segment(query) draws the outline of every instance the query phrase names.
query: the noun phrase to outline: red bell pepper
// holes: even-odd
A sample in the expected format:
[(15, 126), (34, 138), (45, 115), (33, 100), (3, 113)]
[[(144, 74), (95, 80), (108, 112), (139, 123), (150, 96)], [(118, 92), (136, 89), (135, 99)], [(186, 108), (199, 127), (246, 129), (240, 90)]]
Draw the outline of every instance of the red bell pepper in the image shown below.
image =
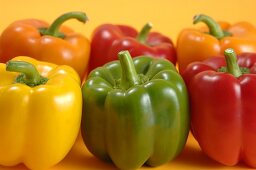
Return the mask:
[(91, 51), (89, 65), (89, 72), (95, 68), (103, 65), (108, 62), (119, 59), (117, 56), (120, 51), (124, 50), (128, 50), (133, 58), (135, 56), (146, 55), (158, 57), (165, 58), (175, 64), (176, 62), (176, 50), (172, 41), (170, 38), (157, 32), (150, 32), (151, 27), (152, 28), (151, 24), (147, 23), (139, 33), (135, 29), (131, 27), (126, 25), (122, 25), (104, 24), (97, 27), (94, 31), (92, 35), (91, 46)]
[(256, 109), (255, 105), (256, 101), (256, 53), (244, 53), (237, 57), (237, 59), (233, 49), (225, 49), (225, 57), (214, 57), (201, 62), (196, 62), (192, 63), (187, 67), (182, 75), (187, 85), (190, 97), (191, 129), (194, 136), (202, 149), (208, 156), (221, 163), (227, 165), (236, 165), (240, 160), (251, 166), (256, 168)]

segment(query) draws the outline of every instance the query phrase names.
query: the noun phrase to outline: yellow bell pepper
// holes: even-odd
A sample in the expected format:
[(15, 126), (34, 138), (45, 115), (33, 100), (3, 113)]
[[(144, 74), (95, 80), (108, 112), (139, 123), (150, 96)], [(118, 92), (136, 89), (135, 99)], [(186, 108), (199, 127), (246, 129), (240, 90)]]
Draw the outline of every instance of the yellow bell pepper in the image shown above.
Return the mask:
[(29, 169), (46, 169), (56, 164), (62, 160), (70, 150), (74, 143), (79, 132), (80, 126), (82, 107), (82, 97), (80, 85), (80, 79), (77, 73), (69, 66), (58, 66), (50, 63), (38, 61), (28, 57), (17, 57), (4, 64), (0, 63), (0, 164), (6, 166), (12, 166), (23, 162)]

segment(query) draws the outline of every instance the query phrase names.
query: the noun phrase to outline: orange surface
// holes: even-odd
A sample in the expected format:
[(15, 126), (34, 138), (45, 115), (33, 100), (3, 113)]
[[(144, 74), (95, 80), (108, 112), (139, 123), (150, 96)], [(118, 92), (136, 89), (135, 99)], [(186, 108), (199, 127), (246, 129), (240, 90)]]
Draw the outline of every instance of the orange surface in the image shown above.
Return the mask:
[[(83, 33), (85, 36), (90, 37), (93, 30), (98, 25), (106, 22), (132, 25), (139, 30), (145, 23), (149, 21), (153, 23), (153, 31), (159, 31), (173, 39), (175, 41), (180, 30), (186, 27), (192, 27), (192, 18), (195, 14), (202, 13), (209, 15), (218, 20), (225, 20), (233, 23), (245, 20), (251, 22), (256, 25), (256, 14), (255, 12), (256, 0), (227, 0), (223, 1), (219, 0), (184, 0), (180, 1), (172, 0), (161, 0), (157, 1), (149, 0), (75, 0), (46, 0), (42, 1), (36, 0), (28, 0), (24, 1), (18, 0), (0, 0), (0, 32), (12, 22), (15, 20), (27, 18), (36, 18), (51, 22), (58, 16), (63, 13), (70, 11), (85, 11), (91, 20), (84, 25), (73, 20), (64, 23), (79, 32)], [(186, 147), (180, 156), (176, 159), (162, 166), (154, 168), (142, 167), (141, 169), (163, 170), (178, 169), (245, 169), (249, 167), (242, 164), (232, 167), (227, 167), (219, 164), (205, 156), (200, 150), (198, 144), (190, 134)], [(102, 162), (91, 155), (83, 144), (79, 137), (76, 143), (66, 158), (54, 167), (50, 168), (52, 170), (85, 170), (116, 169), (112, 164)], [(22, 164), (15, 167), (4, 167), (0, 166), (0, 170), (27, 170)]]
[[(202, 169), (234, 170), (251, 169), (242, 163), (232, 167), (224, 166), (210, 159), (205, 155), (201, 151), (197, 143), (194, 139), (192, 135), (190, 135), (187, 142), (186, 146), (182, 153), (174, 160), (168, 163), (158, 167), (150, 167), (144, 166), (139, 170), (193, 170), (197, 169), (204, 170)], [(81, 136), (79, 136), (75, 144), (70, 152), (65, 159), (55, 166), (48, 170), (117, 170), (113, 164), (104, 162), (98, 159), (91, 154), (90, 154), (83, 143)], [(19, 165), (15, 167), (4, 167), (0, 166), (0, 170), (29, 170), (23, 165)]]

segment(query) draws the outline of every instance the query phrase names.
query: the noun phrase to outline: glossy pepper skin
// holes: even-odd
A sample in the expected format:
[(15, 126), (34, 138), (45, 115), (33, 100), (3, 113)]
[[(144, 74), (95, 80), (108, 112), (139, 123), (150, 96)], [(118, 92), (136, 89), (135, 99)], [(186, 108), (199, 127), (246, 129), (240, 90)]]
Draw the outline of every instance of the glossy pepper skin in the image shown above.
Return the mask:
[(14, 57), (24, 55), (22, 56), (27, 56), (43, 61), (54, 63), (60, 65), (68, 65), (74, 68), (78, 73), (81, 79), (86, 72), (88, 63), (90, 50), (90, 42), (87, 37), (75, 32), (67, 27), (61, 26), (63, 22), (73, 18), (83, 22), (87, 22), (87, 17), (84, 13), (80, 12), (70, 12), (64, 14), (58, 18), (50, 25), (42, 20), (34, 19), (30, 19), (20, 20), (16, 21), (8, 26), (2, 33), (0, 40), (0, 62), (4, 63)]
[(186, 142), (189, 129), (188, 101), (186, 88), (183, 80), (176, 70), (174, 65), (167, 60), (144, 56), (138, 57), (132, 59), (128, 51), (123, 51), (119, 53), (119, 61), (114, 61), (96, 69), (90, 73), (88, 80), (82, 85), (83, 100), (83, 111), (81, 131), (84, 142), (91, 153), (102, 160), (112, 160), (117, 167), (121, 169), (135, 169), (140, 167), (145, 163), (151, 166), (157, 166), (165, 163), (175, 158), (182, 150)]
[(146, 55), (153, 56), (163, 58), (165, 58), (175, 64), (176, 62), (176, 50), (173, 43), (171, 39), (164, 35), (160, 33), (156, 32), (150, 32), (152, 25), (148, 22), (142, 29), (139, 34), (133, 27), (126, 25), (122, 25), (104, 24), (99, 26), (93, 31), (91, 43), (91, 51), (89, 65), (89, 72), (96, 68), (105, 64), (111, 61), (119, 59), (117, 56), (120, 51), (124, 50), (128, 50), (133, 58), (135, 56)]
[(203, 15), (195, 15), (193, 22), (195, 24), (202, 22), (206, 24), (208, 28), (206, 30), (204, 29), (189, 28), (182, 30), (178, 36), (177, 41), (177, 59), (179, 67), (179, 71), (182, 73), (185, 69), (188, 64), (195, 61), (202, 61), (210, 57), (215, 56), (222, 55), (225, 49), (230, 48), (234, 49), (238, 55), (244, 52), (256, 52), (256, 28), (251, 24), (247, 22), (241, 22), (231, 25), (227, 22), (223, 22), (219, 24), (212, 19), (208, 16), (201, 14)]
[(190, 64), (184, 72), (183, 76), (189, 91), (191, 111), (191, 128), (193, 134), (203, 151), (211, 158), (225, 165), (231, 166), (237, 164), (240, 160), (252, 167), (256, 167), (256, 118), (255, 114), (256, 112), (255, 104), (256, 98), (256, 53), (244, 53), (237, 57), (237, 59), (232, 49), (227, 49), (225, 52), (225, 57), (214, 57), (201, 62), (195, 62)]
[(29, 169), (46, 169), (60, 162), (67, 154), (73, 145), (79, 132), (82, 113), (82, 97), (80, 85), (80, 79), (75, 70), (68, 66), (56, 66), (58, 65), (38, 61), (29, 57), (15, 57), (6, 64), (0, 63), (0, 134), (1, 138), (0, 143), (0, 165), (9, 166), (13, 166), (20, 163), (24, 163)]

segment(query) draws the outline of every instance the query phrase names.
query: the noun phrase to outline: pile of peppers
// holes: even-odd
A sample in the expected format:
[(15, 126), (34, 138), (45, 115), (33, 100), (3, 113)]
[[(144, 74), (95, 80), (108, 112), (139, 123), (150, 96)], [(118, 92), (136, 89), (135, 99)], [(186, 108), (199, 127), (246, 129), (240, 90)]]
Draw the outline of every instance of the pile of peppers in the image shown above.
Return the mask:
[(224, 55), (224, 50), (228, 48), (233, 48), (238, 55), (244, 52), (249, 52), (256, 53), (256, 29), (251, 23), (245, 22), (240, 22), (232, 25), (227, 22), (218, 23), (210, 17), (206, 15), (201, 14), (199, 15), (195, 15), (193, 19), (193, 23), (196, 24), (201, 22), (206, 24), (207, 28), (197, 29), (187, 28), (182, 30), (178, 36), (176, 47), (177, 51), (177, 57), (179, 68), (180, 74), (184, 71), (189, 64), (195, 61), (202, 61), (208, 58), (215, 56)]
[(26, 19), (13, 22), (1, 33), (0, 40), (0, 156), (0, 165), (7, 166), (13, 166), (22, 163), (30, 169), (47, 169), (62, 161), (71, 149), (80, 131), (85, 146), (91, 154), (102, 160), (112, 162), (118, 169), (137, 169), (145, 165), (155, 167), (169, 162), (177, 157), (184, 149), (190, 130), (204, 153), (214, 160), (228, 166), (232, 166), (242, 161), (252, 167), (256, 168), (256, 120), (254, 103), (256, 102), (256, 28), (248, 22), (240, 22), (232, 25), (226, 22), (217, 22), (209, 16), (201, 14), (193, 18), (194, 25), (202, 21), (206, 27), (181, 30), (175, 46), (171, 38), (159, 32), (151, 32), (152, 24), (147, 22), (139, 32), (131, 26), (125, 25), (106, 23), (95, 28), (90, 39), (68, 27), (64, 26), (64, 22), (74, 18), (83, 24), (89, 20), (85, 12), (68, 12), (56, 18), (51, 24), (39, 19)]
[(256, 129), (255, 122), (256, 118), (255, 114), (256, 110), (255, 108), (256, 92), (255, 86), (256, 78), (256, 53), (244, 53), (238, 56), (237, 57), (233, 49), (229, 48), (224, 51), (225, 57), (213, 57), (203, 61), (191, 63), (184, 72), (183, 77), (186, 82), (190, 95), (191, 127), (191, 131), (202, 149), (208, 156), (225, 165), (231, 166), (236, 164), (241, 160), (252, 167), (256, 167), (255, 156), (256, 152), (256, 148), (255, 144), (256, 140)]

